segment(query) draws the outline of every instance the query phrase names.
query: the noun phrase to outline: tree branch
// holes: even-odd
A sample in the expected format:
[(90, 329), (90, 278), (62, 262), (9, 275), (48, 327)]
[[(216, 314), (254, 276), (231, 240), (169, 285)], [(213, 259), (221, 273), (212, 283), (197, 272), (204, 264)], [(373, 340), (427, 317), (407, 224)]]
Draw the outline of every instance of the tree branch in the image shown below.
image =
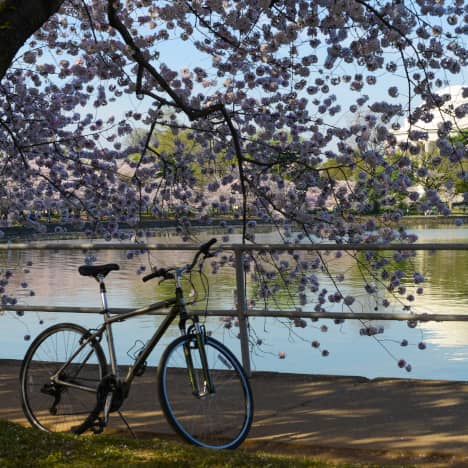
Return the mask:
[[(217, 103), (202, 109), (189, 106), (175, 91), (171, 86), (156, 69), (155, 67), (151, 65), (133, 39), (129, 31), (119, 18), (113, 0), (108, 0), (108, 17), (110, 26), (114, 27), (121, 35), (126, 45), (130, 47), (133, 52), (132, 56), (138, 65), (139, 69), (137, 74), (136, 93), (149, 95), (155, 99), (161, 104), (171, 105), (178, 108), (185, 113), (190, 120), (194, 120), (207, 117), (217, 113), (222, 115), (232, 137), (233, 144), (237, 160), (243, 200), (243, 241), (245, 241), (247, 208), (247, 191), (244, 174), (242, 150), (238, 133), (226, 108), (222, 103)], [(171, 99), (173, 103), (142, 88), (143, 71), (147, 71), (163, 90)]]
[(23, 46), (27, 39), (43, 25), (52, 15), (58, 11), (64, 0), (0, 0), (0, 42), (2, 45), (2, 51), (0, 55), (0, 80), (2, 79), (19, 49)]

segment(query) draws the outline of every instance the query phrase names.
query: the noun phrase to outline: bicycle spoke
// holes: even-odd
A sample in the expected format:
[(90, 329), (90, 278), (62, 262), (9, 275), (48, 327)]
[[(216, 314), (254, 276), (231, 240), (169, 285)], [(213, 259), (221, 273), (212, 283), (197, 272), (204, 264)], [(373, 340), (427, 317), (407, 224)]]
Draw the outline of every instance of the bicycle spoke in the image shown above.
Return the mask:
[[(43, 332), (32, 344), (25, 358), (21, 372), (22, 403), (26, 415), (32, 424), (40, 429), (53, 432), (60, 431), (70, 431), (80, 427), (90, 414), (96, 410), (97, 401), (96, 390), (105, 372), (106, 366), (104, 355), (99, 345), (89, 343), (78, 353), (81, 341), (86, 332), (84, 328), (71, 324), (62, 324), (50, 328)], [(73, 354), (77, 354), (72, 362), (65, 365)]]
[[(221, 344), (211, 339), (207, 340), (206, 351), (209, 375), (214, 387), (214, 393), (203, 394), (202, 390), (208, 387), (195, 338), (181, 338), (170, 345), (161, 360), (158, 377), (161, 402), (167, 418), (173, 426), (184, 438), (198, 445), (214, 448), (232, 448), (240, 444), (247, 434), (252, 419), (252, 402), (250, 388), (240, 365), (231, 353)], [(184, 353), (184, 341), (189, 340), (194, 375), (199, 392), (194, 392), (186, 368), (187, 363)]]

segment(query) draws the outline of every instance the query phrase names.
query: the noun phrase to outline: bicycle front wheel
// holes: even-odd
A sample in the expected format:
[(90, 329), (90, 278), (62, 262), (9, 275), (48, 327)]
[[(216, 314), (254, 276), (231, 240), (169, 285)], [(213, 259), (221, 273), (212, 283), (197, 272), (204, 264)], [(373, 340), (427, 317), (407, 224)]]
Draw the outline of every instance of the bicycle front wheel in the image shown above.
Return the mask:
[(87, 343), (69, 363), (70, 358), (77, 352), (88, 332), (85, 328), (75, 324), (67, 323), (53, 326), (45, 330), (33, 341), (24, 358), (20, 374), (20, 386), (22, 405), (26, 417), (33, 426), (47, 432), (66, 432), (83, 433), (87, 427), (85, 422), (89, 421), (90, 415), (97, 413), (97, 388), (106, 371), (107, 366), (104, 353), (100, 345), (96, 341)]
[[(253, 414), (253, 399), (249, 383), (241, 365), (236, 358), (225, 346), (215, 339), (207, 337), (204, 347), (207, 358), (208, 369), (213, 391), (206, 393), (202, 391), (207, 386), (196, 336), (188, 335), (177, 339), (170, 344), (162, 355), (158, 370), (158, 390), (162, 408), (168, 421), (178, 434), (190, 443), (207, 448), (222, 449), (236, 448), (245, 439), (251, 426)], [(192, 362), (192, 374), (187, 365), (188, 360)], [(189, 359), (185, 353), (189, 353)]]

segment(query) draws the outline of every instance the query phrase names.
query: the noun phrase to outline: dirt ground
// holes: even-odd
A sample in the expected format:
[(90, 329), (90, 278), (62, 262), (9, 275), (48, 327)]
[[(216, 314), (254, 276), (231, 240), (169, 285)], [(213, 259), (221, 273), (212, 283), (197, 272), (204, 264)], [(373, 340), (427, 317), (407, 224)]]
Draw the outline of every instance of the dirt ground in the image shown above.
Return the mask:
[[(241, 448), (269, 452), (311, 454), (328, 461), (383, 465), (415, 465), (437, 467), (468, 466), (468, 383), (398, 379), (383, 379), (371, 380), (355, 377), (320, 376), (259, 372), (253, 374), (251, 381), (255, 405), (254, 421), (250, 434)], [(142, 377), (136, 379), (130, 395), (122, 410), (133, 430), (140, 437), (176, 437), (165, 420), (157, 400), (154, 369), (148, 369)], [(18, 382), (20, 362), (0, 359), (0, 418), (27, 425), (20, 406)], [(113, 415), (107, 432), (128, 431), (117, 415)]]

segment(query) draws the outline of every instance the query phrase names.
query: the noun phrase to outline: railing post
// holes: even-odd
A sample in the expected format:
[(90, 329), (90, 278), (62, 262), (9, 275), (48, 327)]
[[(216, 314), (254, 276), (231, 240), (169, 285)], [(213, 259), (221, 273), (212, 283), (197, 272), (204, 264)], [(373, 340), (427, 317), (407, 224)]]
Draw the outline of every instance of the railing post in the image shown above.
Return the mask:
[(241, 352), (243, 367), (248, 377), (251, 377), (251, 372), (249, 348), (248, 326), (247, 317), (246, 290), (244, 270), (244, 255), (242, 250), (235, 249), (236, 284), (237, 304), (237, 309), (239, 321)]

